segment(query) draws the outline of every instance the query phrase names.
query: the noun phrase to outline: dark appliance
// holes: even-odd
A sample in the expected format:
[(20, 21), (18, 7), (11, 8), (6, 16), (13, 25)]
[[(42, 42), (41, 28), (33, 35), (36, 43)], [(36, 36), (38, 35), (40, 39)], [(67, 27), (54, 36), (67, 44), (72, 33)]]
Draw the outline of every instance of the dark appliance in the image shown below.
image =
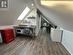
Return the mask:
[(35, 27), (31, 26), (32, 27), (28, 26), (30, 27), (26, 26), (19, 26), (14, 28), (16, 29), (16, 33), (17, 35), (21, 35), (34, 36), (35, 34)]

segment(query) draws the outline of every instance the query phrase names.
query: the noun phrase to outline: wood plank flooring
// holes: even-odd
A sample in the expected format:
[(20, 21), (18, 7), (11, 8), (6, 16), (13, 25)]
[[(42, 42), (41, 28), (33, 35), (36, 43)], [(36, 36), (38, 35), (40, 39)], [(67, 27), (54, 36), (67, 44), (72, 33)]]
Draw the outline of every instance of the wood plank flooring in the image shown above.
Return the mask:
[(16, 39), (10, 43), (8, 44), (0, 44), (0, 55), (70, 55), (67, 50), (63, 47), (61, 43), (58, 43), (52, 42), (48, 34), (48, 33), (45, 32), (47, 31), (41, 31), (39, 35), (34, 39), (25, 37), (26, 36), (21, 37), (23, 36), (16, 37)]

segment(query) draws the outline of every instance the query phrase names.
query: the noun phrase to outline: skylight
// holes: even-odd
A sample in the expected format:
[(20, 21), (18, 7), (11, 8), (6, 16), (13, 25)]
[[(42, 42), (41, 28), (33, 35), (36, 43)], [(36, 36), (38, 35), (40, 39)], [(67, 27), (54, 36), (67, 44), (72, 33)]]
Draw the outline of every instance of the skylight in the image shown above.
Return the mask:
[(17, 20), (23, 20), (23, 19), (27, 14), (30, 10), (27, 6), (18, 18)]

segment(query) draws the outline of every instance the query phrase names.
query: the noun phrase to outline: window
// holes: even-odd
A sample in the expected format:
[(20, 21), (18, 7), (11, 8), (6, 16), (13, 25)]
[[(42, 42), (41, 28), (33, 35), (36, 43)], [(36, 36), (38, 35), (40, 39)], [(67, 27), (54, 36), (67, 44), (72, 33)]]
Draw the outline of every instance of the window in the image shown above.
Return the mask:
[(0, 8), (7, 8), (8, 6), (8, 0), (0, 0)]
[(18, 18), (17, 20), (23, 20), (23, 18), (27, 15), (30, 10), (27, 6)]

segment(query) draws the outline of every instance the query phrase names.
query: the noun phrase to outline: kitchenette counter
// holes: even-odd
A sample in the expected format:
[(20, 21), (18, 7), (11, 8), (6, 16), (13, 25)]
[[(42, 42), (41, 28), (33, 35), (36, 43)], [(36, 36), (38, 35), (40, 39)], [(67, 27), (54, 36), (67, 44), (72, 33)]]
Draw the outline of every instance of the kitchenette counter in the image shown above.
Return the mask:
[(35, 36), (35, 32), (36, 26), (32, 25), (28, 26), (30, 25), (21, 25), (17, 26), (14, 26), (14, 27), (16, 31), (17, 36), (19, 34), (23, 35), (32, 36), (34, 37)]

